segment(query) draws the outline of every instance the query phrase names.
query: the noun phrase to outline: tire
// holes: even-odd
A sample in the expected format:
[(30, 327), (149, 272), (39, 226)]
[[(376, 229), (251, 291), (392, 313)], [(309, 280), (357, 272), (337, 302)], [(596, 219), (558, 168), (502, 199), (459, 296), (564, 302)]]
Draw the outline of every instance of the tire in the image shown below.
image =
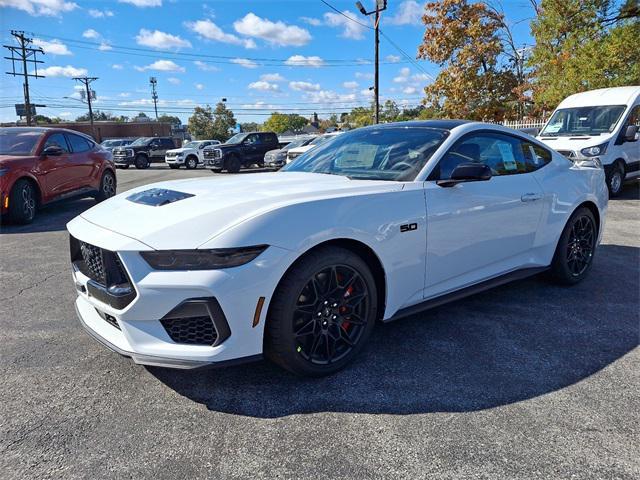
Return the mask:
[(212, 168), (211, 170), (210, 168), (211, 172), (218, 174), (222, 172), (222, 169), (220, 168)]
[(19, 224), (28, 224), (32, 222), (35, 216), (38, 204), (38, 194), (35, 186), (29, 180), (23, 179), (19, 179), (14, 185), (10, 193), (8, 218), (12, 223)]
[(185, 161), (185, 165), (186, 169), (196, 169), (198, 164), (198, 160), (197, 157), (193, 156), (188, 156)]
[(179, 165), (169, 164), (170, 169), (179, 169), (180, 166)]
[(557, 246), (551, 266), (551, 277), (558, 283), (565, 285), (574, 285), (583, 280), (591, 269), (595, 252), (598, 233), (594, 216), (588, 208), (581, 207), (572, 214), (563, 231)]
[(136, 156), (134, 161), (136, 169), (145, 169), (149, 168), (150, 164), (148, 157), (145, 155), (139, 155), (137, 156)]
[(101, 202), (111, 197), (115, 196), (117, 184), (115, 175), (110, 171), (108, 170), (103, 173), (102, 178), (100, 184), (100, 189), (98, 193), (95, 197), (97, 202)]
[(609, 192), (610, 197), (615, 197), (619, 196), (622, 190), (624, 182), (625, 176), (625, 170), (622, 164), (618, 161), (613, 164), (609, 172), (606, 177), (607, 185)]
[(225, 163), (225, 166), (228, 173), (237, 173), (240, 171), (241, 165), (240, 159), (237, 156), (233, 155), (228, 158)]
[[(270, 305), (265, 330), (265, 353), (270, 360), (293, 373), (304, 376), (317, 377), (333, 374), (343, 368), (354, 359), (364, 346), (372, 331), (377, 315), (377, 292), (374, 278), (367, 264), (353, 252), (339, 247), (327, 246), (306, 254), (285, 274), (276, 291)], [(315, 293), (311, 285), (316, 285)]]

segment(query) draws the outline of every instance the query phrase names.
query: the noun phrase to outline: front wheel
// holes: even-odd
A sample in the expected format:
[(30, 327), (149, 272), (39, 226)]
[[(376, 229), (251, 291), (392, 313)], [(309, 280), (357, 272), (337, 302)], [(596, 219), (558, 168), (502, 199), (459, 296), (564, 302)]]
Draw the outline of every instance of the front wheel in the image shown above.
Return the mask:
[(232, 173), (237, 173), (239, 172), (241, 167), (241, 163), (239, 158), (235, 156), (231, 156), (226, 160), (225, 164), (227, 172)]
[(110, 171), (105, 171), (102, 177), (100, 185), (100, 189), (98, 193), (95, 197), (97, 202), (101, 202), (109, 198), (114, 196), (116, 193), (116, 178), (114, 174)]
[(377, 316), (377, 293), (374, 278), (366, 263), (351, 251), (337, 247), (323, 247), (303, 257), (283, 278), (272, 300), (268, 315), (265, 333), (265, 354), (273, 361), (287, 370), (300, 375), (317, 377), (331, 374), (343, 368), (354, 359), (362, 349), (371, 333)]
[(552, 277), (559, 283), (567, 285), (573, 285), (583, 280), (589, 272), (593, 262), (598, 234), (595, 219), (592, 213), (589, 209), (581, 207), (571, 216), (562, 233), (555, 252), (551, 267)]
[(607, 186), (609, 191), (610, 197), (616, 197), (621, 193), (624, 181), (625, 175), (624, 169), (618, 161), (612, 167), (607, 177)]
[(190, 156), (192, 157), (188, 157), (185, 162), (185, 165), (187, 169), (196, 169), (198, 164), (198, 161), (196, 157)]
[(16, 182), (11, 191), (9, 201), (9, 210), (8, 215), (11, 222), (18, 224), (28, 224), (32, 222), (35, 216), (37, 207), (37, 194), (33, 185), (29, 180), (21, 179)]
[(138, 155), (135, 159), (135, 167), (138, 169), (145, 169), (149, 168), (150, 164), (149, 159), (144, 155)]

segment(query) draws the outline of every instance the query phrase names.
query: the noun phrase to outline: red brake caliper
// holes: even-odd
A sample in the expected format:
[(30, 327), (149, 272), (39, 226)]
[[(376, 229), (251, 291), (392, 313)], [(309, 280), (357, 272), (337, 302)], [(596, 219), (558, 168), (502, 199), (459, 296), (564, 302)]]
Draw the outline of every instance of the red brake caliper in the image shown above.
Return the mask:
[[(353, 291), (353, 287), (349, 286), (346, 291), (343, 298), (346, 298), (350, 297)], [(348, 331), (349, 325), (350, 327), (350, 322), (344, 320), (341, 326), (345, 332)], [(347, 307), (341, 305), (340, 309), (340, 313), (343, 314), (347, 311)]]

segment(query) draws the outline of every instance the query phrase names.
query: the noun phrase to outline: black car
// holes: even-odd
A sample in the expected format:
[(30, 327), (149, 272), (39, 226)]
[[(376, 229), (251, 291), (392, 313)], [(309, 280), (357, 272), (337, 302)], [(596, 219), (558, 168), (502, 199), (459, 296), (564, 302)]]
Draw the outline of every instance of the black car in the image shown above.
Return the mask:
[(139, 169), (147, 169), (152, 162), (164, 162), (166, 150), (178, 148), (172, 137), (141, 137), (126, 146), (114, 148), (112, 152), (114, 161), (117, 167), (126, 168), (132, 165)]
[(223, 170), (232, 173), (236, 173), (243, 167), (248, 167), (255, 164), (260, 167), (264, 166), (264, 157), (267, 151), (279, 148), (278, 139), (276, 134), (272, 132), (255, 132), (251, 133), (240, 133), (233, 136), (224, 144), (213, 147), (206, 148), (204, 152), (204, 163), (206, 167), (217, 173)]

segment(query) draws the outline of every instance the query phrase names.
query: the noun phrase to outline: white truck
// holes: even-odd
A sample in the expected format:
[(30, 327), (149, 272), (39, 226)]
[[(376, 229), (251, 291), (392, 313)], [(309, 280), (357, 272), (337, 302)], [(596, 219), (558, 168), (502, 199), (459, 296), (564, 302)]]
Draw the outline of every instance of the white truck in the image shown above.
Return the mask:
[(204, 164), (204, 157), (203, 155), (205, 147), (215, 145), (219, 145), (221, 142), (217, 140), (201, 140), (199, 141), (192, 141), (187, 143), (180, 148), (168, 150), (165, 155), (165, 161), (171, 169), (176, 169), (183, 165), (188, 169), (195, 169), (200, 164)]
[(607, 186), (612, 197), (619, 195), (625, 180), (640, 177), (640, 141), (638, 133), (640, 126), (640, 85), (593, 90), (572, 95), (562, 101), (539, 134), (537, 138), (566, 157), (575, 162), (592, 161), (602, 165), (606, 174)]

